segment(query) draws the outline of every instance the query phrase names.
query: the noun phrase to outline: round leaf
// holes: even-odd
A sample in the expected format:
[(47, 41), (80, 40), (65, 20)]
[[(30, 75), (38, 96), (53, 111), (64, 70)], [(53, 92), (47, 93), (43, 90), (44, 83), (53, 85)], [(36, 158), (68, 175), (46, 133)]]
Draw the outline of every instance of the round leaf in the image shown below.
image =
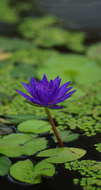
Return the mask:
[(41, 182), (41, 177), (44, 176), (53, 176), (55, 172), (55, 168), (54, 165), (53, 165), (49, 163), (44, 160), (40, 162), (36, 165), (33, 165), (32, 160), (31, 162), (28, 158), (27, 160), (21, 161), (19, 161), (12, 165), (10, 169), (10, 175), (17, 180), (19, 180), (19, 181), (31, 184), (36, 184)]
[(32, 119), (34, 120), (28, 120), (19, 124), (18, 126), (18, 130), (21, 132), (32, 133), (38, 134), (48, 132), (51, 130), (51, 127), (49, 123), (45, 121), (40, 120), (36, 120)]
[(32, 162), (28, 159), (27, 160), (21, 161), (16, 162), (15, 164), (11, 166), (10, 170), (10, 174), (13, 178), (22, 182), (28, 183), (30, 184), (34, 184), (39, 182), (40, 184), (40, 178), (39, 181), (35, 181), (34, 177), (34, 173), (33, 170), (34, 172), (34, 167)]
[(25, 134), (11, 134), (9, 135), (8, 135), (0, 139), (0, 153), (10, 157), (18, 157), (24, 155), (32, 155), (41, 150), (46, 148), (47, 142), (45, 138), (36, 138), (33, 136)]

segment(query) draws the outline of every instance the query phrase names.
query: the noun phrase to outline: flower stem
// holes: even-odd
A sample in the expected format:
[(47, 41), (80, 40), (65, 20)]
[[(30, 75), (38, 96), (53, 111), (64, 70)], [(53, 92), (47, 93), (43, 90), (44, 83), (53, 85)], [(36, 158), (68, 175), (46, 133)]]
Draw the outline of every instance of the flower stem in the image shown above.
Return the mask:
[(57, 130), (54, 122), (50, 112), (48, 108), (45, 108), (45, 111), (48, 117), (50, 123), (52, 127), (52, 129), (55, 135), (57, 140), (60, 147), (64, 147), (64, 145), (59, 134)]

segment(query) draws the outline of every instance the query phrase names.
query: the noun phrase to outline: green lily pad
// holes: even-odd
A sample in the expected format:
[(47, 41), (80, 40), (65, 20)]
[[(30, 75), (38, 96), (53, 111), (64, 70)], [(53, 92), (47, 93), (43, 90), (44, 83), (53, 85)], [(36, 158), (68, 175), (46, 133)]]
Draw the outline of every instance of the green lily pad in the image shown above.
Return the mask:
[(19, 161), (12, 165), (10, 169), (10, 174), (13, 178), (22, 182), (28, 183), (31, 184), (40, 183), (40, 177), (39, 180), (36, 181), (34, 178), (34, 166), (32, 162), (28, 159), (27, 160), (21, 161)]
[(32, 155), (41, 150), (46, 148), (47, 144), (47, 142), (45, 138), (36, 138), (33, 136), (25, 134), (11, 134), (6, 136), (5, 136), (1, 139), (0, 140), (0, 153), (10, 157), (18, 157), (24, 155)]
[(10, 169), (10, 175), (17, 180), (21, 181), (22, 182), (33, 184), (36, 184), (41, 182), (42, 181), (41, 177), (44, 176), (53, 176), (55, 172), (55, 168), (53, 164), (48, 163), (44, 160), (35, 165), (28, 159), (27, 160), (21, 161), (19, 161), (12, 165)]
[(46, 159), (47, 162), (54, 163), (63, 163), (68, 162), (74, 160), (76, 160), (80, 158), (86, 154), (86, 150), (78, 148), (69, 148), (66, 147), (62, 148), (57, 148), (49, 149), (41, 152), (36, 156), (41, 157), (48, 157), (50, 158)]
[(40, 162), (36, 165), (35, 164), (34, 173), (36, 176), (41, 176), (39, 175), (44, 176), (53, 176), (55, 173), (55, 168), (53, 164), (49, 163), (45, 160), (43, 160)]
[[(70, 142), (75, 140), (78, 139), (79, 135), (80, 134), (74, 133), (73, 133), (70, 131), (65, 131), (67, 130), (63, 131), (59, 131), (58, 129), (60, 135), (63, 142)], [(51, 137), (53, 138), (56, 143), (57, 141), (57, 140), (55, 136)]]
[(11, 165), (11, 161), (6, 157), (5, 156), (1, 156), (0, 159), (0, 176), (3, 176), (7, 174)]
[(38, 134), (48, 132), (51, 130), (51, 127), (49, 123), (45, 121), (40, 120), (36, 120), (32, 119), (34, 120), (28, 120), (19, 124), (18, 126), (18, 130), (21, 132), (33, 133)]

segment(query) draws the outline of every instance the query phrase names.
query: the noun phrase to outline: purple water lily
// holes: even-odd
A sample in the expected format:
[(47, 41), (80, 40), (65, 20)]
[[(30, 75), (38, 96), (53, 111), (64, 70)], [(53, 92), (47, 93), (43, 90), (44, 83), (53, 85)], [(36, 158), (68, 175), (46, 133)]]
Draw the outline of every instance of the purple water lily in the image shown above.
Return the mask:
[(68, 87), (71, 82), (70, 81), (60, 86), (61, 80), (61, 78), (57, 77), (53, 80), (48, 81), (48, 80), (45, 74), (42, 79), (43, 80), (36, 81), (35, 78), (31, 78), (29, 84), (22, 82), (22, 84), (29, 94), (30, 95), (28, 95), (23, 92), (19, 90), (16, 90), (16, 91), (30, 102), (36, 105), (38, 105), (42, 107), (46, 107), (50, 108), (55, 109), (63, 108), (63, 106), (58, 106), (57, 104), (62, 102), (67, 99), (71, 97), (71, 96), (76, 90), (69, 91), (73, 88), (72, 87)]

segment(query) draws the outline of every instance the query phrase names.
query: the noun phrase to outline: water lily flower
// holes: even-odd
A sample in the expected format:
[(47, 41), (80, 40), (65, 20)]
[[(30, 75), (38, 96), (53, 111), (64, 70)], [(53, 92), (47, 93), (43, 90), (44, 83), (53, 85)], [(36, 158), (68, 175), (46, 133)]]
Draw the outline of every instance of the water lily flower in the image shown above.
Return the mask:
[(45, 76), (44, 74), (42, 79), (38, 81), (34, 78), (32, 77), (29, 83), (27, 84), (23, 82), (22, 83), (22, 84), (27, 91), (29, 93), (27, 94), (19, 90), (16, 90), (18, 93), (26, 99), (33, 104), (43, 107), (44, 107), (55, 109), (59, 109), (64, 107), (62, 106), (58, 106), (57, 104), (62, 102), (71, 97), (71, 95), (77, 90), (70, 90), (74, 87), (68, 87), (71, 82), (70, 81), (65, 83), (66, 84), (60, 85), (61, 81), (61, 78), (59, 77), (57, 77), (53, 80), (48, 81), (46, 74)]

